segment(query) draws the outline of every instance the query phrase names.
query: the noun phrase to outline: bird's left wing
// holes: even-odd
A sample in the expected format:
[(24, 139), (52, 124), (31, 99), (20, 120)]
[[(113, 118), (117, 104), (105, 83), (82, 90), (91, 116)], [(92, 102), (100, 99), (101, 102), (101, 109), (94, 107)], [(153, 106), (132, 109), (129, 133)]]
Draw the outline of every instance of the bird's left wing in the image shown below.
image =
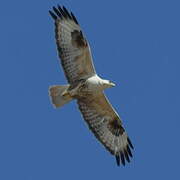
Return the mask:
[(133, 148), (132, 144), (129, 138), (122, 125), (121, 119), (120, 118), (107, 99), (104, 94), (105, 93), (101, 93), (97, 94), (88, 94), (86, 97), (78, 99), (77, 102), (79, 106), (79, 108), (83, 116), (89, 127), (100, 142), (104, 145), (107, 150), (111, 152), (111, 154), (115, 155), (118, 166), (120, 162), (124, 165), (125, 165), (125, 161), (126, 159), (129, 163), (130, 161), (129, 155), (132, 158), (132, 154), (130, 148), (134, 149)]
[(65, 73), (67, 79), (70, 84), (76, 83), (78, 80), (82, 79), (86, 79), (91, 76), (95, 74), (95, 71), (94, 66), (92, 60), (90, 48), (88, 43), (82, 32), (82, 31), (75, 17), (72, 13), (73, 12), (69, 13), (67, 9), (64, 7), (57, 6), (59, 7), (53, 7), (53, 11), (49, 11), (50, 14), (55, 21), (55, 32), (56, 42), (58, 50), (59, 55), (61, 59), (61, 63)]

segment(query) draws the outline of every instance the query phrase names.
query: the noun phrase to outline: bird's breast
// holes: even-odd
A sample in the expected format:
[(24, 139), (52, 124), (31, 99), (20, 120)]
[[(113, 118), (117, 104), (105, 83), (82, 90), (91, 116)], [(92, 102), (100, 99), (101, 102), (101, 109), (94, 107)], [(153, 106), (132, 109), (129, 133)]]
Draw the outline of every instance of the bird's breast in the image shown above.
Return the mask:
[(86, 84), (86, 88), (90, 91), (97, 92), (97, 91), (101, 91), (102, 89), (102, 88), (99, 77), (96, 75), (94, 76), (93, 76), (87, 79), (85, 83)]

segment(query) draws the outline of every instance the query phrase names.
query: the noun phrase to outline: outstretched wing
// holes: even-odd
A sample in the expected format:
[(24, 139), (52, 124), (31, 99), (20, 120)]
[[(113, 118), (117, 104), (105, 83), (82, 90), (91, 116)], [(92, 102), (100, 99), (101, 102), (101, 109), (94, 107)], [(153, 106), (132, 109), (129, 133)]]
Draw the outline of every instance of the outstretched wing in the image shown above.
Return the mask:
[(66, 77), (69, 83), (72, 84), (76, 82), (80, 79), (86, 79), (91, 76), (95, 74), (94, 66), (93, 66), (91, 54), (89, 45), (83, 34), (79, 25), (74, 15), (73, 14), (68, 12), (65, 7), (62, 7), (62, 9), (59, 5), (57, 8), (53, 7), (54, 12), (50, 11), (49, 12), (52, 17), (55, 21), (55, 34), (58, 52), (61, 59), (61, 63), (63, 67)]
[(115, 155), (118, 166), (120, 164), (120, 160), (123, 165), (125, 165), (125, 161), (126, 159), (129, 163), (130, 161), (129, 155), (132, 158), (132, 154), (130, 148), (134, 149), (133, 148), (133, 146), (129, 138), (122, 125), (121, 119), (110, 104), (109, 102), (103, 93), (101, 93), (97, 95), (93, 94), (86, 96), (88, 97), (78, 99), (77, 103), (82, 114), (89, 127), (97, 138), (106, 148), (108, 150), (112, 153), (111, 154)]

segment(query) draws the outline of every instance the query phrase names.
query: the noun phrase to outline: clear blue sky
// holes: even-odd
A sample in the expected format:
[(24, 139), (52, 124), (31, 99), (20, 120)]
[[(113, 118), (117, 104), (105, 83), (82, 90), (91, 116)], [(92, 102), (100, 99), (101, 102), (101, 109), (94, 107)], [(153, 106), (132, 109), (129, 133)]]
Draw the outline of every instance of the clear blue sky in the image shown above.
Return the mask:
[[(0, 180), (46, 180), (73, 179), (82, 180), (94, 179), (151, 180), (168, 179), (179, 180), (180, 143), (180, 121), (179, 108), (180, 94), (180, 14), (178, 1), (155, 0), (147, 1), (142, 0), (102, 1), (67, 0), (39, 1), (16, 0), (16, 1), (5, 0), (0, 3), (0, 80), (1, 84), (0, 103), (1, 107), (0, 130)], [(117, 167), (114, 159), (96, 140), (85, 124), (74, 101), (58, 110), (54, 109), (50, 103), (47, 90), (50, 85), (67, 83), (58, 61), (55, 43), (53, 22), (48, 14), (48, 10), (58, 3), (73, 11), (81, 25), (91, 45), (96, 70), (100, 76), (114, 81), (117, 87), (106, 90), (107, 95), (115, 108), (122, 118), (125, 127), (135, 147), (134, 157), (131, 163), (124, 167)]]

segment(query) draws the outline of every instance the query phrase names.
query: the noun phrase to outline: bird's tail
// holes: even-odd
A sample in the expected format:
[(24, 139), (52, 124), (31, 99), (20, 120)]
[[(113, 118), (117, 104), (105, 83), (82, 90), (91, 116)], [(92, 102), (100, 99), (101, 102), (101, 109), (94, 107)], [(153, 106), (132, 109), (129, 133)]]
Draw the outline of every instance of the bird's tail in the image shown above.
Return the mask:
[(67, 90), (69, 87), (69, 85), (58, 85), (54, 86), (51, 86), (49, 89), (49, 95), (51, 99), (52, 104), (57, 108), (62, 106), (72, 100), (72, 98), (69, 94), (68, 92), (67, 94)]

